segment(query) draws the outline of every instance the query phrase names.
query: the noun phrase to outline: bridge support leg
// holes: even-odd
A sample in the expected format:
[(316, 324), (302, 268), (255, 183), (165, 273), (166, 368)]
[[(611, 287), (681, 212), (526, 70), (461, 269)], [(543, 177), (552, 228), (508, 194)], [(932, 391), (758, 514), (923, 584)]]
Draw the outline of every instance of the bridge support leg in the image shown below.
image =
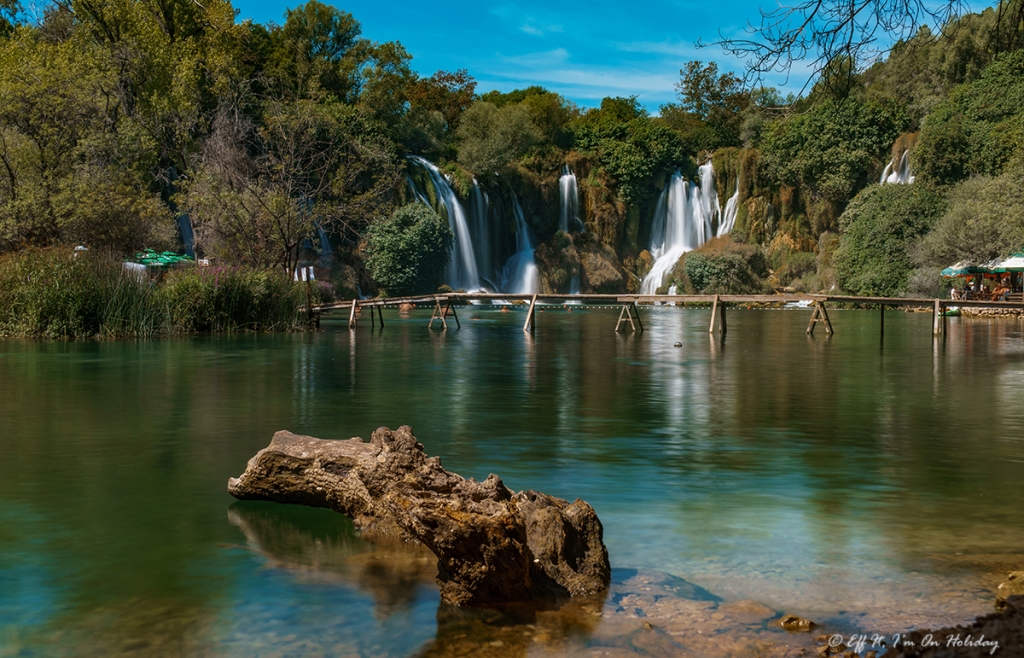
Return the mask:
[(880, 309), (880, 338), (884, 337), (884, 333), (885, 305), (881, 303), (879, 307)]
[(432, 328), (433, 321), (436, 319), (440, 319), (443, 329), (447, 330), (447, 324), (445, 318), (445, 314), (440, 305), (440, 300), (435, 300), (435, 304), (430, 321), (428, 325), (428, 329)]
[(357, 325), (356, 311), (358, 304), (358, 300), (353, 299), (351, 307), (350, 314), (348, 325), (349, 329), (355, 329)]
[(631, 328), (635, 333), (637, 330), (637, 324), (641, 325), (639, 331), (643, 332), (643, 327), (639, 315), (638, 310), (634, 302), (627, 304), (623, 304), (620, 311), (620, 315), (614, 331), (620, 332), (622, 326), (625, 322), (629, 322)]
[(444, 313), (447, 317), (449, 310), (457, 323), (457, 329), (461, 329), (461, 325), (454, 307), (449, 299), (445, 308)]
[(825, 307), (823, 302), (819, 301), (815, 301), (815, 308), (806, 331), (807, 334), (813, 334), (815, 323), (821, 322), (825, 324), (825, 329), (827, 334), (832, 335), (834, 332)]
[(531, 299), (526, 320), (523, 329), (524, 332), (529, 332), (534, 329), (535, 321), (535, 308), (538, 295), (534, 294)]
[(378, 306), (377, 309), (378, 317), (382, 328), (384, 327), (383, 310), (383, 306)]
[(720, 319), (719, 326), (719, 330), (723, 335), (727, 332), (726, 313), (726, 308), (725, 303), (721, 301), (719, 295), (715, 295), (712, 308), (711, 321), (709, 328), (709, 333), (714, 333), (716, 329), (716, 319)]
[(938, 299), (934, 299), (933, 318), (933, 336), (939, 336), (943, 335), (945, 328), (945, 320), (944, 311), (942, 307), (942, 302)]

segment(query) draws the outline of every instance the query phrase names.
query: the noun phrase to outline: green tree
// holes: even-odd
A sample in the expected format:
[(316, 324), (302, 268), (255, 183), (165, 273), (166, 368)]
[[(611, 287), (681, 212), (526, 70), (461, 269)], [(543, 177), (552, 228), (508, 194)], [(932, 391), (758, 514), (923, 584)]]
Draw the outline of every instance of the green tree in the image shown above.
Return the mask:
[(10, 36), (18, 22), (17, 18), (21, 10), (20, 4), (15, 0), (0, 0), (0, 39)]
[(699, 61), (690, 61), (680, 72), (680, 80), (675, 86), (680, 99), (679, 104), (667, 104), (660, 109), (663, 122), (679, 132), (689, 150), (695, 152), (739, 144), (743, 112), (751, 103), (751, 93), (745, 89), (741, 79), (730, 72), (719, 74), (717, 65), (713, 62), (706, 65)]
[(558, 94), (547, 90), (539, 86), (532, 86), (525, 89), (517, 89), (507, 93), (492, 91), (482, 95), (480, 99), (500, 107), (512, 104), (524, 104), (530, 111), (531, 118), (541, 131), (543, 143), (563, 148), (570, 148), (572, 139), (571, 123), (579, 116), (578, 108)]
[(416, 203), (400, 207), (388, 217), (371, 224), (368, 231), (367, 266), (375, 281), (390, 295), (396, 296), (428, 293), (437, 289), (442, 275), (450, 260), (454, 234), (448, 225), (434, 210), (423, 204)]
[(969, 260), (980, 263), (999, 257), (1005, 257), (1024, 249), (1024, 171), (1019, 167), (1014, 167), (997, 177), (978, 176), (959, 183), (950, 193), (949, 206), (930, 233), (923, 238), (917, 253), (919, 262), (923, 265), (945, 267), (962, 260)]
[(340, 100), (352, 100), (356, 92), (355, 70), (363, 55), (364, 44), (360, 38), (361, 26), (351, 14), (315, 0), (285, 11), (286, 22), (276, 33), (278, 43), (273, 64), (276, 74), (296, 97), (305, 97), (312, 91), (322, 91)]
[(840, 219), (840, 241), (834, 260), (837, 282), (842, 289), (855, 294), (874, 296), (897, 296), (906, 291), (914, 266), (910, 253), (911, 246), (929, 230), (945, 209), (945, 199), (923, 185), (871, 185), (852, 200)]
[(654, 176), (687, 166), (683, 145), (677, 133), (661, 123), (651, 119), (633, 98), (603, 99), (600, 109), (589, 111), (577, 120), (575, 132), (575, 148), (581, 151), (593, 153), (604, 170), (615, 179), (619, 198), (626, 203), (638, 203), (653, 193)]
[(494, 173), (526, 154), (531, 147), (541, 139), (540, 131), (533, 122), (528, 108), (521, 104), (509, 105), (499, 108), (490, 103), (479, 101), (468, 108), (463, 115), (457, 133), (459, 139), (458, 162), (475, 174), (485, 175)]
[(846, 99), (819, 103), (803, 114), (794, 115), (773, 125), (767, 130), (761, 148), (767, 173), (776, 183), (803, 187), (814, 197), (844, 203), (869, 182), (869, 174), (880, 168), (880, 163), (888, 158), (892, 143), (908, 124), (901, 107), (893, 103), (884, 104)]
[(945, 102), (941, 103), (924, 119), (918, 144), (911, 157), (922, 179), (941, 184), (954, 183), (975, 174), (998, 175), (1013, 158), (1019, 158), (1024, 149), (1024, 50), (999, 55), (983, 72), (981, 79), (956, 87)]

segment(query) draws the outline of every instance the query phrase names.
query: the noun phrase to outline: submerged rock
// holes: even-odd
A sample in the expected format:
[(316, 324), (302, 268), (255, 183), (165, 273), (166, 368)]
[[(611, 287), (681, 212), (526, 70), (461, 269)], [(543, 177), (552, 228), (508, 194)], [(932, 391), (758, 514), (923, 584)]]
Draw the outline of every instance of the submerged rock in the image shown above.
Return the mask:
[(779, 621), (780, 626), (784, 629), (791, 632), (810, 632), (816, 625), (813, 621), (791, 614), (786, 614)]
[(1015, 571), (1009, 573), (1006, 581), (1003, 582), (997, 587), (995, 608), (999, 611), (1005, 611), (1007, 607), (1007, 600), (1013, 596), (1024, 596), (1024, 571)]
[(438, 579), (442, 601), (452, 605), (484, 605), (588, 595), (605, 590), (611, 577), (602, 525), (590, 504), (578, 499), (572, 503), (534, 491), (512, 493), (495, 474), (480, 483), (443, 469), (439, 457), (428, 457), (407, 425), (394, 431), (381, 427), (373, 433), (369, 444), (357, 437), (346, 441), (327, 441), (282, 431), (275, 434), (269, 446), (254, 455), (241, 477), (228, 479), (228, 491), (241, 500), (264, 500), (329, 508), (351, 517), (366, 539), (393, 537), (418, 540), (438, 556)]

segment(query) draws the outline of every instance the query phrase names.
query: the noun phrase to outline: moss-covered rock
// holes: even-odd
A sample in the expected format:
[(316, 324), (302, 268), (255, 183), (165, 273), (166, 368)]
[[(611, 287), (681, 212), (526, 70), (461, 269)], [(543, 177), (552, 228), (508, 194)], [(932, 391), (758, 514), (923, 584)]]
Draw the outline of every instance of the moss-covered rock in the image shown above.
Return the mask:
[(626, 274), (613, 249), (609, 246), (600, 242), (595, 238), (583, 239), (587, 234), (582, 234), (576, 241), (576, 250), (579, 256), (581, 272), (581, 292), (609, 294), (623, 292), (625, 288)]

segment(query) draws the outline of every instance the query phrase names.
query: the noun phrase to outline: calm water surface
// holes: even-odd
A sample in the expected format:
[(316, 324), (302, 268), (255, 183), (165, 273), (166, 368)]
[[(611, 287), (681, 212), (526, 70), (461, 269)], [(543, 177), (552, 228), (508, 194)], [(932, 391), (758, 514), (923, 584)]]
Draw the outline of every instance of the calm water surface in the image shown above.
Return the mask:
[[(439, 635), (453, 611), (439, 610), (432, 560), (419, 554), (374, 548), (358, 539), (347, 519), (325, 510), (234, 502), (225, 485), (279, 428), (334, 440), (369, 435), (375, 427), (410, 424), (421, 442), (451, 470), (480, 479), (495, 471), (512, 487), (590, 501), (601, 517), (617, 583), (639, 570), (667, 571), (722, 602), (751, 598), (776, 610), (804, 614), (832, 629), (888, 633), (922, 625), (960, 622), (991, 609), (993, 587), (1009, 569), (1024, 566), (1024, 323), (952, 319), (946, 341), (932, 341), (929, 314), (887, 313), (884, 345), (879, 342), (877, 312), (834, 311), (835, 337), (804, 335), (809, 311), (731, 310), (725, 342), (707, 335), (708, 310), (644, 308), (645, 334), (615, 335), (616, 309), (546, 308), (532, 337), (521, 332), (524, 313), (474, 307), (461, 310), (462, 330), (428, 331), (424, 309), (402, 319), (390, 310), (383, 332), (364, 325), (350, 333), (340, 316), (315, 335), (204, 337), (148, 342), (70, 343), (0, 340), (0, 655), (262, 655), (304, 653), (375, 656), (445, 655)], [(561, 630), (565, 648), (594, 646), (606, 621)], [(622, 597), (610, 596), (603, 608), (611, 618)]]

